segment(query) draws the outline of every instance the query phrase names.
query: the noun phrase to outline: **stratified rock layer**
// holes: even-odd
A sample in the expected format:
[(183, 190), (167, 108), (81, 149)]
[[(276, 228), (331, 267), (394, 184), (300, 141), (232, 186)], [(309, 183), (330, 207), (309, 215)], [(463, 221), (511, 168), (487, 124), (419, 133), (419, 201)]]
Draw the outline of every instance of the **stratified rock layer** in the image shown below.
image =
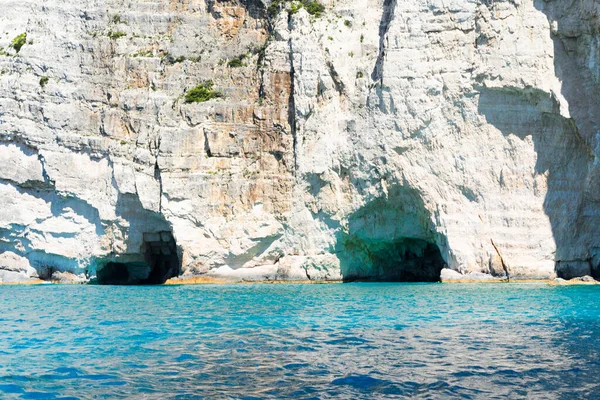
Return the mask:
[[(600, 176), (597, 158), (600, 151), (600, 66), (599, 5), (594, 1), (342, 0), (326, 6), (321, 16), (311, 15), (303, 8), (293, 14), (285, 1), (277, 7), (255, 0), (122, 1), (4, 1), (0, 26), (0, 180), (0, 273), (11, 281), (21, 277), (85, 279), (98, 275), (110, 281), (113, 271), (128, 270), (120, 279), (129, 282), (163, 281), (171, 277), (204, 275), (251, 280), (277, 279), (306, 280), (369, 279), (436, 280), (444, 267), (462, 274), (487, 274), (501, 278), (567, 278), (600, 274)], [(186, 103), (186, 91), (210, 79), (222, 97), (199, 103)], [(26, 32), (26, 43), (18, 50), (10, 41)]]

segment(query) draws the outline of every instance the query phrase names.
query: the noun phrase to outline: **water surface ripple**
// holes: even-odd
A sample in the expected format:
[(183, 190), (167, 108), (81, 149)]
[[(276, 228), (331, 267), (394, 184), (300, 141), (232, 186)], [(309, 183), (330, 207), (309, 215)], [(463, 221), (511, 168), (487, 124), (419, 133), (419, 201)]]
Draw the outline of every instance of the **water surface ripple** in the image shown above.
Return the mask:
[(524, 397), (546, 399), (600, 398), (600, 286), (556, 287), (540, 284), (457, 285), (439, 284), (348, 284), (340, 285), (248, 285), (115, 287), (103, 286), (0, 286), (0, 398), (37, 399), (198, 399), (205, 398), (262, 399), (463, 398), (484, 399)]

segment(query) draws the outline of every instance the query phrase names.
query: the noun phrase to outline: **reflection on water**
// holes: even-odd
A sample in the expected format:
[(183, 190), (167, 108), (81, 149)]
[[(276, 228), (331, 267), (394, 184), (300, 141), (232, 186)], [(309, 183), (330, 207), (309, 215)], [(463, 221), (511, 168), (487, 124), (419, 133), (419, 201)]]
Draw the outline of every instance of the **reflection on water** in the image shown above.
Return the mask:
[(45, 286), (0, 286), (0, 398), (111, 398), (183, 399), (206, 398), (334, 398), (338, 399), (415, 397), (422, 398), (590, 398), (600, 395), (600, 311), (598, 287), (555, 287), (531, 284), (465, 285), (422, 284), (348, 284), (340, 285), (253, 285), (154, 287)]

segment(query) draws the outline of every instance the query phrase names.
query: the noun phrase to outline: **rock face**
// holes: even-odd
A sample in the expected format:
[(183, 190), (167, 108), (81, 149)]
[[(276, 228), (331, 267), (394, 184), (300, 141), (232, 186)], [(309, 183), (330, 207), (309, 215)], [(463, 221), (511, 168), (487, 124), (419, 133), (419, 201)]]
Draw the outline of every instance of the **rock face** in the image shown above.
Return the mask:
[[(325, 3), (321, 15), (298, 3), (245, 0), (126, 1), (120, 0), (5, 1), (0, 23), (0, 162), (0, 254), (0, 272), (40, 278), (97, 279), (121, 283), (160, 282), (175, 276), (209, 275), (234, 279), (347, 280), (438, 280), (443, 267), (464, 274), (487, 274), (501, 278), (600, 277), (600, 50), (598, 23), (600, 7), (596, 1), (488, 0), (343, 0)], [(209, 81), (222, 96), (203, 102), (187, 102), (186, 92)]]

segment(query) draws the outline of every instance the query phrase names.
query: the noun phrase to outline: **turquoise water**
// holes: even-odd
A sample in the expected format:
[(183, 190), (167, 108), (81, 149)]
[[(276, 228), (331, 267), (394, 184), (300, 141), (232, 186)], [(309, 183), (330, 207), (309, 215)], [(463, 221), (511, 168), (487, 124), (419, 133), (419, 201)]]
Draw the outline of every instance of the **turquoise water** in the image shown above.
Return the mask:
[(557, 287), (533, 284), (464, 285), (424, 284), (342, 284), (336, 285), (250, 285), (114, 287), (104, 286), (0, 286), (0, 398), (46, 399), (141, 398), (153, 399), (240, 398), (348, 399), (413, 397), (422, 398), (558, 398), (600, 398), (600, 286)]

